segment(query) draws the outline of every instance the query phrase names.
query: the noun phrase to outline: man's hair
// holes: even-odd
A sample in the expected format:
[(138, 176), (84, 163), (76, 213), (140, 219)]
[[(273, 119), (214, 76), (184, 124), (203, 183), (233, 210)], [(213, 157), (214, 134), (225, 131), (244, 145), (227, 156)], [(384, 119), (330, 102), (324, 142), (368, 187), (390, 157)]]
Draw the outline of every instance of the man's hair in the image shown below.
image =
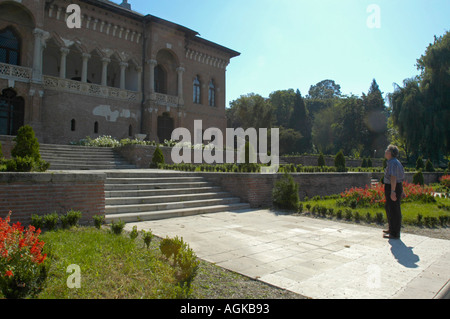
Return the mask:
[(399, 154), (399, 150), (397, 146), (393, 145), (389, 145), (387, 149), (389, 152), (390, 150), (391, 155), (396, 158)]

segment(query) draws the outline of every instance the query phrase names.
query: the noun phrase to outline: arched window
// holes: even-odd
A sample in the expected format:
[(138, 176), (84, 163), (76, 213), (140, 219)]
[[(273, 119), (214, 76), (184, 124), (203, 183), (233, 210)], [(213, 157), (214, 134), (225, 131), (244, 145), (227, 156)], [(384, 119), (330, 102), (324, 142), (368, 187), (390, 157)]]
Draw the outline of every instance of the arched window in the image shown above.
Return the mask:
[(165, 71), (163, 67), (159, 64), (155, 67), (154, 76), (155, 76), (154, 85), (154, 89), (156, 93), (167, 94), (167, 89), (166, 80), (167, 76)]
[(128, 133), (129, 137), (132, 137), (133, 135), (133, 129), (131, 123), (129, 126)]
[(208, 98), (209, 106), (215, 107), (215, 84), (214, 86), (213, 80), (211, 80), (209, 85)]
[(20, 38), (12, 28), (8, 27), (0, 32), (0, 62), (15, 65), (20, 65)]
[(193, 103), (198, 104), (200, 104), (201, 98), (201, 86), (198, 75), (195, 77), (193, 84)]
[(94, 133), (97, 134), (98, 134), (99, 130), (99, 125), (97, 121), (94, 123)]
[(77, 120), (73, 119), (71, 121), (71, 131), (75, 131), (76, 129), (76, 121)]

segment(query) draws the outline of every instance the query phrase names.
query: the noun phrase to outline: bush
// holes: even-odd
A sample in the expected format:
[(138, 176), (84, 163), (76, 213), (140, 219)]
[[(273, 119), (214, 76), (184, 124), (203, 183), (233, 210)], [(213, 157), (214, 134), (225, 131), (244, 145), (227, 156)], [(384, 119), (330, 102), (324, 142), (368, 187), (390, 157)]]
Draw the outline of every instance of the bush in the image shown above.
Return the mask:
[(326, 162), (325, 164), (325, 159), (323, 153), (321, 152), (318, 158), (318, 166), (321, 167), (325, 166)]
[(41, 291), (47, 278), (48, 268), (44, 262), (46, 259), (47, 255), (41, 253), (45, 244), (43, 241), (39, 240), (40, 230), (36, 230), (34, 226), (30, 226), (25, 230), (23, 226), (19, 223), (10, 225), (10, 212), (5, 220), (0, 219), (0, 289), (6, 298), (24, 298), (28, 296), (33, 296)]
[(431, 159), (428, 159), (425, 165), (425, 171), (428, 172), (433, 172), (435, 171), (432, 163), (430, 160)]
[(191, 284), (197, 273), (199, 262), (196, 255), (189, 245), (183, 241), (183, 238), (169, 238), (167, 237), (160, 242), (160, 251), (169, 259), (173, 256), (173, 262), (172, 264), (175, 270), (175, 275), (178, 281), (179, 292), (177, 298), (186, 298), (192, 293)]
[(292, 210), (296, 210), (298, 206), (299, 200), (299, 193), (298, 195), (299, 186), (298, 185), (289, 174), (285, 173), (281, 179), (276, 182), (272, 193), (272, 197), (274, 205), (279, 208)]
[(424, 185), (424, 177), (421, 169), (413, 175), (413, 184), (422, 185)]
[(336, 154), (334, 163), (335, 163), (336, 170), (339, 172), (344, 172), (346, 171), (346, 167), (345, 158), (343, 153), (342, 150)]
[(102, 225), (103, 225), (105, 220), (105, 216), (103, 215), (94, 215), (93, 218), (94, 222), (94, 226), (98, 229), (100, 229)]
[(43, 220), (44, 218), (44, 224), (45, 228), (51, 231), (55, 229), (58, 223), (59, 217), (57, 213), (55, 212), (50, 214), (44, 215)]
[(150, 230), (148, 231), (142, 230), (142, 234), (144, 242), (148, 250), (150, 245), (150, 244), (153, 239), (154, 235), (153, 234)]
[(2, 145), (0, 142), (0, 159), (4, 158), (3, 157), (2, 149)]
[(125, 222), (124, 222), (120, 220), (118, 222), (112, 221), (111, 226), (111, 230), (113, 234), (120, 235), (122, 232), (125, 226)]
[(364, 168), (368, 167), (366, 158), (363, 158), (363, 160), (361, 166), (362, 167)]
[(16, 143), (11, 152), (13, 158), (5, 161), (7, 171), (16, 172), (29, 172), (34, 171), (41, 172), (45, 171), (49, 168), (50, 164), (41, 159), (39, 151), (39, 143), (31, 126), (25, 125), (20, 128), (17, 135), (14, 139)]
[(367, 166), (368, 168), (372, 168), (373, 166), (373, 165), (372, 161), (370, 157), (368, 157), (367, 162)]
[(422, 156), (419, 156), (416, 161), (416, 170), (420, 170), (425, 168)]
[(77, 226), (80, 219), (81, 219), (82, 213), (79, 211), (77, 211), (71, 210), (67, 212), (66, 215), (61, 215), (60, 218), (61, 223), (63, 228), (74, 227), (72, 226)]
[(159, 163), (160, 164), (164, 165), (165, 163), (164, 156), (159, 146), (157, 146), (152, 157), (152, 162), (151, 160), (150, 168), (158, 168)]
[(44, 219), (42, 215), (33, 214), (31, 217), (31, 224), (36, 230), (45, 228), (44, 227)]
[(135, 226), (137, 225), (133, 226), (132, 230), (129, 235), (129, 236), (131, 240), (135, 240), (138, 236), (137, 226)]
[(28, 156), (32, 158), (36, 161), (40, 159), (39, 144), (34, 132), (31, 126), (26, 125), (19, 128), (17, 135), (14, 139), (16, 143), (11, 152), (12, 157), (24, 157)]

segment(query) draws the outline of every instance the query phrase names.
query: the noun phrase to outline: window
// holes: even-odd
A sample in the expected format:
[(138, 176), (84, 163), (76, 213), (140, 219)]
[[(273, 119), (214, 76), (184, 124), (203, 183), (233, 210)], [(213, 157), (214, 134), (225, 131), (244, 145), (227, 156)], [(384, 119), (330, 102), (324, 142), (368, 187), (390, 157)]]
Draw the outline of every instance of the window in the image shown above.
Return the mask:
[(99, 125), (97, 121), (94, 123), (94, 133), (97, 134), (98, 134), (99, 130)]
[(3, 90), (0, 96), (0, 135), (17, 135), (18, 129), (24, 125), (24, 99), (21, 97), (17, 97), (15, 91), (9, 88)]
[(215, 107), (215, 86), (213, 82), (213, 80), (211, 80), (209, 86), (209, 91), (208, 98), (209, 106)]
[(133, 135), (133, 129), (131, 123), (129, 126), (128, 133), (129, 137), (132, 137)]
[(20, 39), (18, 35), (13, 31), (13, 29), (8, 27), (0, 32), (0, 63), (6, 63), (15, 65), (19, 65), (20, 61)]
[(77, 120), (73, 119), (71, 121), (71, 131), (75, 131), (76, 129), (76, 121)]
[(193, 103), (198, 104), (200, 104), (201, 98), (200, 100), (201, 92), (201, 87), (200, 82), (198, 76), (195, 77), (193, 84)]
[(155, 67), (155, 71), (154, 76), (155, 77), (154, 84), (154, 89), (156, 93), (167, 94), (167, 90), (166, 79), (167, 78), (166, 73), (163, 67), (159, 64)]

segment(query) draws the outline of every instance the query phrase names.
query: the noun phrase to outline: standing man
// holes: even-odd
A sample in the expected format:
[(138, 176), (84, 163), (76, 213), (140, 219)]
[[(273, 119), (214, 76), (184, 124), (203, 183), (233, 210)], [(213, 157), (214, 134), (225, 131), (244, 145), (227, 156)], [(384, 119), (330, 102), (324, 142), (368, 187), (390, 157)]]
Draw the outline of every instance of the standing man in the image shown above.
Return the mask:
[(384, 238), (395, 239), (400, 239), (400, 234), (402, 221), (401, 208), (401, 200), (403, 192), (404, 168), (398, 159), (399, 151), (397, 147), (393, 145), (389, 145), (385, 152), (385, 157), (388, 161), (384, 176), (385, 192), (386, 203), (385, 206), (389, 229), (384, 231)]

